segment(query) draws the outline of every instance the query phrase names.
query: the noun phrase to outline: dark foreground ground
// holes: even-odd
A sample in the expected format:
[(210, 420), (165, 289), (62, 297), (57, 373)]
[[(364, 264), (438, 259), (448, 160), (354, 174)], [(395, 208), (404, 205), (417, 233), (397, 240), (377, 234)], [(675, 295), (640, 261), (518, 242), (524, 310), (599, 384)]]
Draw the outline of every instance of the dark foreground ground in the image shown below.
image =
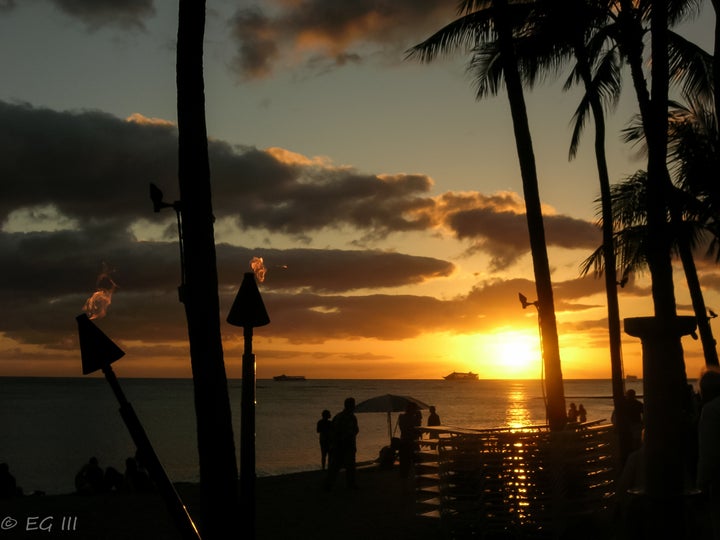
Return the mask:
[[(440, 538), (437, 521), (416, 518), (413, 491), (403, 485), (396, 470), (384, 471), (373, 466), (358, 469), (358, 490), (347, 490), (342, 473), (331, 492), (323, 490), (324, 472), (318, 471), (259, 478), (256, 487), (256, 539), (261, 540), (319, 540), (328, 539), (359, 540), (423, 540)], [(132, 494), (111, 493), (102, 495), (86, 495), (30, 496), (0, 501), (0, 540), (21, 539), (115, 540), (175, 540), (178, 535), (162, 499), (156, 494)], [(177, 489), (193, 518), (197, 520), (198, 500), (198, 486), (193, 484), (178, 484)]]
[[(400, 479), (397, 469), (381, 470), (375, 466), (358, 468), (358, 490), (346, 489), (342, 472), (331, 492), (323, 490), (324, 472), (318, 471), (259, 478), (256, 487), (256, 540), (443, 540), (448, 538), (440, 528), (439, 520), (417, 516), (413, 489)], [(0, 540), (32, 539), (93, 540), (175, 540), (180, 537), (159, 494), (134, 494), (110, 493), (101, 495), (26, 496), (8, 500), (0, 500)], [(642, 534), (642, 517), (636, 508), (629, 513), (625, 528), (619, 527), (608, 514), (592, 513), (576, 523), (562, 536), (562, 540), (636, 540), (660, 538), (664, 536)], [(199, 490), (197, 484), (177, 484), (177, 490), (195, 521), (199, 519)], [(703, 540), (711, 538), (709, 531), (700, 527), (691, 534), (673, 537)], [(513, 538), (511, 530), (487, 538)], [(651, 517), (653, 521), (663, 521), (663, 515)], [(250, 534), (243, 534), (239, 538), (251, 540)], [(487, 537), (475, 534), (466, 538)]]

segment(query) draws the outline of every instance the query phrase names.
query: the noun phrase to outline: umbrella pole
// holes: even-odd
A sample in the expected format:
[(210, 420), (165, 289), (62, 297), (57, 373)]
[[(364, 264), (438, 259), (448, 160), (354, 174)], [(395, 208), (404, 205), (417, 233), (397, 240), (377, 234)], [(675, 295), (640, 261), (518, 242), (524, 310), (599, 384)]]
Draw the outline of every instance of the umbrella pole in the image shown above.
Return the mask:
[(388, 433), (390, 441), (392, 442), (392, 428), (391, 413), (389, 410), (387, 413), (387, 417)]

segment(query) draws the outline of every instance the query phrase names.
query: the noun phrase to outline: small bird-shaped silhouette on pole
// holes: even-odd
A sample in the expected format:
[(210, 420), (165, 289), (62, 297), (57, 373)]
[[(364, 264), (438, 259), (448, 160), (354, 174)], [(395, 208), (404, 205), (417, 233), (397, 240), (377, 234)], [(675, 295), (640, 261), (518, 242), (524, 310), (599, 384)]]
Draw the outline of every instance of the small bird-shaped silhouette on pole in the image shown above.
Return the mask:
[(715, 318), (719, 315), (710, 308), (708, 308), (709, 318)]
[(533, 302), (528, 301), (526, 296), (521, 293), (518, 293), (518, 296), (523, 309), (526, 309), (529, 305), (533, 305), (537, 307), (537, 301)]
[(174, 207), (174, 205), (163, 201), (163, 192), (154, 184), (150, 182), (150, 197), (153, 204), (153, 209), (155, 213), (159, 212), (163, 208)]

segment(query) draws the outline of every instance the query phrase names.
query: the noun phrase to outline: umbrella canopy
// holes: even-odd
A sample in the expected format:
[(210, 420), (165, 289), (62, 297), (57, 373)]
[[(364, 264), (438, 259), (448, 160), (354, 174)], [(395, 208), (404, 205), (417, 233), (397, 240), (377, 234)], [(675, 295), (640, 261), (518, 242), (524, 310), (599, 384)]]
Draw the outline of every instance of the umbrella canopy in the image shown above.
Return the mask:
[(392, 431), (391, 412), (404, 412), (409, 403), (414, 403), (420, 409), (428, 409), (430, 406), (417, 399), (410, 396), (406, 396), (390, 394), (385, 394), (364, 400), (356, 405), (355, 410), (356, 413), (364, 413), (383, 412), (387, 413), (388, 431), (389, 437), (392, 438)]

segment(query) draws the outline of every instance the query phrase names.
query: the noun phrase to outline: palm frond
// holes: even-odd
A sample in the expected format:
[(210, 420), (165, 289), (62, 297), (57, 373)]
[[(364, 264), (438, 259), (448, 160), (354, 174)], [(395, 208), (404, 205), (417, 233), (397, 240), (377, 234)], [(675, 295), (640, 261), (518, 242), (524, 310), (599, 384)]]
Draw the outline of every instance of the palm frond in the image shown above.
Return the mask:
[(713, 57), (699, 46), (674, 32), (669, 31), (669, 68), (672, 82), (680, 86), (683, 96), (687, 99), (698, 99), (705, 103), (710, 104), (713, 99)]
[(582, 133), (588, 117), (591, 112), (591, 99), (590, 95), (586, 93), (583, 96), (573, 116), (573, 129), (569, 153), (569, 159), (571, 160), (576, 157), (579, 144)]
[(469, 63), (467, 71), (472, 74), (473, 83), (475, 87), (477, 100), (488, 96), (498, 95), (504, 84), (502, 63), (497, 42), (493, 41), (481, 46), (474, 51), (471, 61)]
[(608, 49), (601, 57), (600, 55), (593, 82), (595, 87), (606, 108), (610, 110), (614, 110), (618, 103), (621, 95), (622, 85), (621, 62), (616, 48)]
[(486, 11), (477, 11), (461, 17), (451, 22), (422, 42), (406, 50), (405, 59), (417, 59), (422, 62), (427, 63), (432, 61), (440, 55), (453, 53), (458, 49), (464, 49), (467, 53), (484, 40), (489, 39), (493, 32), (493, 22), (491, 14)]
[(668, 22), (670, 26), (674, 26), (681, 22), (694, 18), (701, 12), (703, 0), (668, 0)]

